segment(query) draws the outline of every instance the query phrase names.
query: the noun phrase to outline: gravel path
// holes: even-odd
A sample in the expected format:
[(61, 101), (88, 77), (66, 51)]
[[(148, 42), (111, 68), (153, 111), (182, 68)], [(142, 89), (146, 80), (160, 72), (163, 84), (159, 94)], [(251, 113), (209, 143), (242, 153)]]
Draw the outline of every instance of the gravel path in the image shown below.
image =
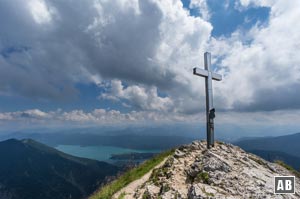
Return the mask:
[(152, 169), (142, 177), (139, 179), (132, 182), (125, 187), (121, 189), (121, 190), (114, 194), (112, 198), (114, 199), (118, 199), (119, 196), (123, 193), (125, 193), (126, 194), (124, 198), (121, 199), (133, 199), (134, 197), (135, 190), (148, 180), (151, 175), (151, 174), (153, 170), (154, 169), (162, 166), (169, 157), (166, 157), (163, 161)]

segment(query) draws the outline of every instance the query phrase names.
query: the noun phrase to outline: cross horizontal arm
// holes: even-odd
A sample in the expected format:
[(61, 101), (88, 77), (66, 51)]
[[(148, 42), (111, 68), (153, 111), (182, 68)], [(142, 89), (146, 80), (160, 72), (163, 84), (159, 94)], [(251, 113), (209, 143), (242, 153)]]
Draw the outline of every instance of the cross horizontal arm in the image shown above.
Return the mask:
[[(204, 77), (208, 77), (208, 73), (210, 73), (206, 70), (195, 67), (194, 69), (193, 67), (193, 74), (196, 75)], [(222, 79), (222, 75), (212, 72), (211, 75), (212, 73), (212, 79), (214, 80), (221, 81)]]
[(222, 79), (222, 75), (212, 72), (212, 79), (214, 80), (221, 81)]
[(203, 69), (197, 68), (193, 68), (193, 74), (196, 75), (204, 77), (208, 77), (208, 71)]

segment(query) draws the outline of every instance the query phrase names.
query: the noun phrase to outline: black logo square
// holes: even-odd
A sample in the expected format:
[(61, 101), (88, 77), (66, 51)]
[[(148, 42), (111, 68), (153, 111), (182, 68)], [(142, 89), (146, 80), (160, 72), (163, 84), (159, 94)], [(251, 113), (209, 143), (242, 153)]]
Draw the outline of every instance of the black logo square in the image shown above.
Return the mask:
[(277, 194), (295, 194), (295, 176), (274, 176), (274, 193)]

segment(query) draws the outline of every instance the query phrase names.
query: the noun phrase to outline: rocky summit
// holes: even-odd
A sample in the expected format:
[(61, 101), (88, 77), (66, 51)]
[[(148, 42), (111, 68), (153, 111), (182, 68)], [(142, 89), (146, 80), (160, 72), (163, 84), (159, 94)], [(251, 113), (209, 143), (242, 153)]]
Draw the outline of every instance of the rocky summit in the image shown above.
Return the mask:
[(207, 150), (205, 141), (195, 141), (191, 144), (182, 146), (177, 149), (173, 156), (167, 158), (160, 166), (153, 169), (151, 173), (146, 180), (142, 182), (129, 194), (126, 190), (126, 186), (123, 190), (123, 198), (160, 199), (175, 199), (186, 198), (191, 199), (214, 198), (238, 198), (300, 198), (300, 179), (296, 177), (295, 194), (288, 194), (274, 195), (274, 176), (294, 176), (295, 174), (279, 164), (269, 162), (255, 155), (246, 152), (240, 148), (231, 144), (217, 142), (214, 148)]

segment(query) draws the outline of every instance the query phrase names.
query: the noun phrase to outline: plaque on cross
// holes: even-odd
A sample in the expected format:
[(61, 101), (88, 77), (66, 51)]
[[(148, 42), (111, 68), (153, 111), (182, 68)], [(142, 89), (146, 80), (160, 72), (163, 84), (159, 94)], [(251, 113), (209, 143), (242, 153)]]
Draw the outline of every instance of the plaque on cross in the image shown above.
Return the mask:
[(205, 52), (204, 55), (204, 69), (197, 68), (197, 67), (193, 69), (193, 74), (196, 75), (200, 76), (205, 78), (206, 101), (206, 120), (207, 140), (207, 147), (208, 149), (212, 147), (214, 147), (214, 127), (215, 109), (213, 106), (213, 101), (212, 84), (212, 80), (222, 81), (222, 76), (219, 74), (212, 72), (210, 68), (211, 66), (211, 55), (209, 52)]

